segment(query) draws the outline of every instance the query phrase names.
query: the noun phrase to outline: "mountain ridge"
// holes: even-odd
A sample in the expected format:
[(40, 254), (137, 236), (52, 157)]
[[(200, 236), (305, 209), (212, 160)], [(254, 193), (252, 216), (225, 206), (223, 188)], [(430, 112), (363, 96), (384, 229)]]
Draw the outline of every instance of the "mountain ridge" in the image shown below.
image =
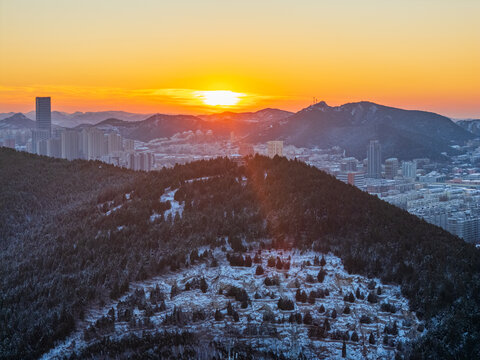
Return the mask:
[[(384, 158), (389, 157), (397, 157), (401, 159), (420, 157), (429, 157), (437, 160), (442, 158), (441, 152), (452, 154), (458, 153), (449, 146), (454, 143), (466, 141), (474, 137), (470, 133), (454, 123), (448, 118), (434, 113), (416, 110), (407, 110), (395, 108), (365, 101), (345, 104), (338, 106), (330, 107), (323, 101), (303, 109), (286, 119), (285, 124), (278, 125), (257, 137), (256, 141), (265, 141), (269, 138), (278, 138), (294, 145), (302, 147), (317, 146), (322, 147), (339, 146), (347, 150), (347, 154), (361, 159), (365, 157), (368, 141), (373, 140), (381, 140)], [(405, 147), (400, 146), (403, 140), (408, 142)]]
[(24, 114), (20, 113), (16, 113), (14, 114), (1, 120), (0, 121), (0, 129), (31, 129), (35, 128), (36, 124), (35, 121), (32, 120), (25, 116)]

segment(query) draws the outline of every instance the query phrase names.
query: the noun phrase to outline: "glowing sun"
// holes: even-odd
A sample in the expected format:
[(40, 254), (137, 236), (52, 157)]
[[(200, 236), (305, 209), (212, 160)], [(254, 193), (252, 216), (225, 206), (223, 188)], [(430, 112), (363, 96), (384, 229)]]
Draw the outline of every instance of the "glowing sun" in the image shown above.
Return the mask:
[(246, 94), (238, 93), (226, 90), (216, 90), (214, 91), (197, 91), (196, 95), (201, 98), (203, 102), (207, 105), (214, 106), (229, 106), (236, 105), (241, 99)]

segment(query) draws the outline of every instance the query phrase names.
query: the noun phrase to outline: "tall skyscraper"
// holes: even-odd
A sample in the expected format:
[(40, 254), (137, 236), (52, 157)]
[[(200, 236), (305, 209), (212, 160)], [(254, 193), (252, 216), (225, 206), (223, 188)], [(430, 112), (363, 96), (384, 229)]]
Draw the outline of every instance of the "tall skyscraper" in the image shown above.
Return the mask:
[(272, 158), (276, 156), (276, 155), (281, 156), (283, 156), (283, 141), (268, 141), (267, 144), (267, 155)]
[(51, 136), (51, 97), (36, 97), (36, 128), (32, 130), (32, 153), (38, 153), (36, 154), (46, 155), (46, 145), (42, 142), (42, 147), (41, 152), (38, 146), (39, 142), (43, 140), (48, 140)]
[(51, 132), (51, 97), (36, 97), (36, 126), (37, 130), (43, 130), (48, 132), (50, 138)]
[(368, 162), (367, 167), (367, 177), (372, 178), (381, 178), (381, 146), (379, 140), (371, 140), (368, 147), (367, 156), (367, 160)]

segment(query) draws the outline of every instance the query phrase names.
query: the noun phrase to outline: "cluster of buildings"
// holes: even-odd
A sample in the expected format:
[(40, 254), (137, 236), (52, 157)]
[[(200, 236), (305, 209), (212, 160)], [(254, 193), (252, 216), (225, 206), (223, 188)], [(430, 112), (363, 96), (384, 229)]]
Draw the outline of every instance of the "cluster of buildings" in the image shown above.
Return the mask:
[(79, 159), (94, 160), (98, 160), (118, 166), (125, 167), (134, 170), (138, 170), (149, 171), (153, 169), (155, 164), (155, 157), (153, 153), (146, 151), (139, 152), (135, 148), (135, 144), (134, 140), (128, 139), (123, 139), (120, 134), (113, 132), (106, 133), (94, 127), (86, 127), (80, 130), (74, 129), (52, 129), (51, 120), (51, 101), (50, 97), (36, 97), (36, 128), (32, 130), (32, 134), (31, 141), (27, 143), (26, 150), (35, 154), (71, 160)]
[(400, 207), (432, 224), (436, 225), (462, 238), (467, 242), (476, 243), (480, 242), (480, 189), (458, 186), (446, 183), (422, 183), (418, 182), (414, 188), (399, 194), (387, 196), (383, 198), (387, 202)]
[[(468, 242), (475, 243), (480, 243), (480, 191), (476, 185), (480, 186), (480, 174), (471, 170), (460, 179), (455, 177), (454, 172), (459, 171), (458, 167), (451, 169), (438, 169), (439, 165), (431, 162), (428, 158), (423, 158), (400, 162), (397, 158), (387, 158), (382, 165), (381, 144), (376, 140), (372, 140), (368, 146), (366, 160), (360, 161), (352, 157), (343, 157), (331, 163), (327, 169), (323, 169), (330, 173), (343, 182), (351, 184), (411, 213), (458, 236)], [(448, 179), (454, 177), (453, 181)]]

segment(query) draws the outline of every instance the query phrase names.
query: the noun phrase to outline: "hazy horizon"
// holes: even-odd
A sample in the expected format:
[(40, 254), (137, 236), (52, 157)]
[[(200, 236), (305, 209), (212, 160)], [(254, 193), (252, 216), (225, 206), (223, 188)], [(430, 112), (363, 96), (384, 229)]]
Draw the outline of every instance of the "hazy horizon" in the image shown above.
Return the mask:
[[(30, 111), (35, 96), (52, 96), (57, 111), (97, 111), (121, 106), (123, 111), (142, 113), (172, 113), (197, 114), (229, 110), (246, 111), (268, 107), (297, 111), (309, 105), (315, 97), (333, 105), (366, 100), (395, 107), (431, 111), (455, 118), (480, 118), (480, 68), (480, 25), (476, 18), (480, 10), (480, 2), (468, 0), (454, 2), (442, 1), (389, 2), (374, 0), (363, 2), (348, 0), (333, 3), (304, 0), (293, 3), (289, 1), (228, 3), (212, 0), (202, 2), (182, 1), (171, 3), (144, 1), (139, 5), (129, 1), (75, 2), (48, 0), (40, 2), (24, 0), (12, 1), (0, 0), (0, 97), (0, 111)], [(216, 105), (205, 96), (205, 91), (228, 91), (233, 98)]]
[[(121, 112), (138, 115), (144, 115), (149, 116), (157, 114), (170, 115), (188, 115), (199, 116), (212, 115), (226, 113), (253, 113), (267, 109), (271, 109), (285, 111), (295, 113), (313, 105), (313, 102), (303, 107), (293, 110), (288, 110), (284, 108), (266, 106), (266, 107), (246, 109), (230, 109), (226, 107), (220, 107), (203, 111), (205, 112), (191, 112), (187, 111), (183, 112), (162, 112), (158, 111), (148, 112), (138, 112), (119, 109), (82, 110), (64, 111), (58, 110), (52, 107), (52, 112), (58, 112), (70, 115), (77, 113), (85, 114), (87, 113), (110, 112)], [(434, 111), (417, 108), (406, 108), (385, 104), (376, 103), (368, 100), (361, 100), (353, 102), (349, 102), (338, 104), (331, 104), (326, 102), (329, 107), (338, 107), (349, 103), (370, 102), (383, 106), (395, 108), (412, 111), (423, 111), (437, 114), (449, 118), (454, 121), (465, 120), (474, 120), (480, 118), (480, 113), (478, 116), (458, 117), (454, 117)], [(15, 111), (13, 110), (0, 112), (4, 114), (9, 113), (19, 113), (26, 114), (35, 112), (34, 108), (24, 111)], [(324, 100), (318, 100), (315, 104), (316, 104)]]

